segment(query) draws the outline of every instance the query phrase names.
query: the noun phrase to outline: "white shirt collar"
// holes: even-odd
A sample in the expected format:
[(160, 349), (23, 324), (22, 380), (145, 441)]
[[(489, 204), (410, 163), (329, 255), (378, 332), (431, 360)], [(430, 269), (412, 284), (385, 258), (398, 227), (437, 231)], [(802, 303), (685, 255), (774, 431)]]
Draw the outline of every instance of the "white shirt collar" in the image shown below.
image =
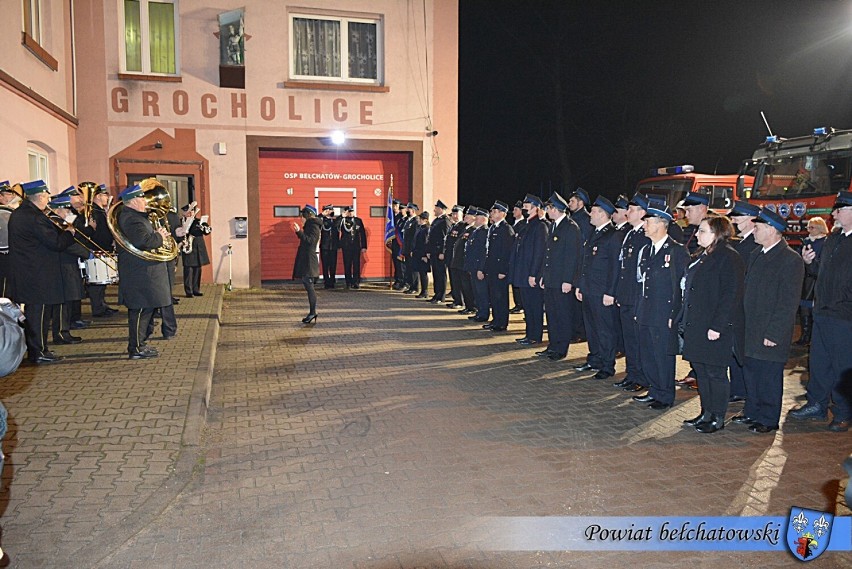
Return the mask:
[(764, 247), (763, 246), (762, 251), (764, 254), (766, 253), (772, 249), (777, 245), (783, 241), (783, 239), (779, 239), (778, 241), (769, 247), (768, 248)]

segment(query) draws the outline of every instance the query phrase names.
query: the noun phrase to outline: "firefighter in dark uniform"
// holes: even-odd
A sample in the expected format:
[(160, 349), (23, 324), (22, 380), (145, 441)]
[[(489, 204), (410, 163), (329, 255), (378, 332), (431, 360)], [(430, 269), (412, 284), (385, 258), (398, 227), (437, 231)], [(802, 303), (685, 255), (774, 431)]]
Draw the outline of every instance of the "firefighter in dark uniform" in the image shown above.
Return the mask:
[(414, 267), (415, 264), (412, 255), (416, 233), (419, 225), (417, 214), (420, 206), (411, 202), (407, 206), (408, 217), (402, 229), (404, 263), (405, 273), (405, 282), (406, 286), (403, 290), (403, 294), (416, 294), (419, 287), (419, 274)]
[[(404, 286), (404, 270), (402, 262), (400, 258), (401, 251), (400, 242), (395, 238), (391, 240), (390, 250), (391, 260), (394, 269), (392, 290), (402, 290)], [(404, 222), (404, 216), (400, 210), (401, 202), (393, 198), (392, 203), (393, 220), (395, 231), (400, 235)]]
[(11, 274), (12, 300), (24, 306), (26, 337), (29, 361), (33, 363), (50, 363), (64, 359), (47, 349), (47, 332), (50, 322), (52, 307), (63, 302), (63, 290), (60, 269), (59, 253), (74, 244), (73, 227), (63, 231), (51, 222), (44, 213), (51, 196), (44, 181), (38, 180), (23, 184), (22, 189), (26, 198), (16, 210), (11, 213), (8, 226)]
[(446, 292), (447, 271), (444, 256), (444, 246), (446, 237), (449, 232), (450, 225), (446, 213), (447, 207), (441, 200), (437, 200), (433, 212), (435, 217), (429, 228), (426, 244), (426, 251), (432, 274), (434, 295), (428, 301), (433, 304), (443, 302)]
[[(78, 242), (74, 242), (59, 254), (61, 281), (63, 292), (63, 303), (53, 306), (52, 313), (52, 335), (54, 344), (76, 344), (81, 342), (83, 338), (71, 335), (72, 319), (75, 308), (73, 303), (79, 303), (84, 296), (84, 290), (82, 278), (78, 262), (79, 258), (88, 258), (90, 251), (84, 247)], [(73, 226), (79, 240), (82, 232), (77, 222), (82, 217), (75, 215), (72, 205), (70, 190), (76, 191), (76, 187), (70, 187), (48, 203), (49, 207), (54, 210), (55, 214), (51, 213), (59, 223), (66, 223)]]
[(639, 327), (636, 317), (636, 308), (642, 286), (639, 280), (638, 266), (639, 252), (651, 241), (645, 236), (644, 217), (648, 207), (648, 200), (638, 192), (627, 205), (627, 223), (630, 228), (623, 240), (618, 259), (618, 281), (616, 287), (616, 302), (625, 352), (626, 368), (626, 376), (623, 381), (613, 384), (627, 391), (638, 391), (649, 386), (648, 381), (642, 369), (639, 348)]
[[(112, 252), (114, 247), (114, 240), (107, 224), (107, 207), (110, 201), (109, 189), (101, 183), (94, 191), (94, 196), (92, 200), (91, 224), (94, 228), (91, 238), (101, 251)], [(87, 283), (87, 290), (91, 303), (92, 315), (97, 318), (108, 317), (119, 311), (107, 305), (105, 299), (106, 285)], [(110, 261), (108, 257), (106, 262), (116, 263), (115, 256)]]
[[(475, 314), (476, 310), (473, 291), (473, 285), (468, 271), (464, 269), (466, 257), (465, 255), (467, 242), (475, 228), (475, 209), (472, 205), (465, 208), (463, 220), (459, 223), (463, 226), (453, 245), (453, 253), (450, 265), (450, 275), (455, 274), (459, 293), (463, 303), (463, 309), (458, 312), (461, 314), (468, 315)], [(453, 286), (454, 292), (457, 287)]]
[(488, 230), (488, 212), (481, 208), (474, 208), (475, 228), (468, 239), (465, 251), (465, 261), (464, 268), (469, 274), (471, 279), (476, 309), (476, 313), (468, 318), (476, 322), (488, 322), (491, 308), (488, 288), (484, 272), (487, 252)]
[[(10, 289), (10, 265), (8, 245), (8, 225), (5, 229), (6, 233), (4, 236), (6, 242), (4, 248), (0, 248), (0, 297), (9, 297), (11, 292)], [(0, 184), (0, 206), (13, 211), (20, 203), (21, 197), (10, 185), (9, 181), (2, 181)], [(21, 188), (16, 183), (16, 188)]]
[(451, 226), (445, 239), (443, 253), (443, 260), (448, 270), (450, 279), (450, 290), (451, 302), (447, 304), (448, 308), (460, 308), (464, 307), (463, 300), (461, 278), (461, 269), (455, 268), (453, 262), (456, 248), (455, 246), (462, 234), (467, 224), (461, 218), (463, 214), (464, 207), (460, 205), (454, 205), (451, 210), (450, 219)]
[[(592, 225), (587, 207), (591, 202), (588, 192), (579, 186), (568, 199), (569, 213), (570, 217), (577, 225), (580, 230), (584, 244), (588, 240), (594, 228)], [(578, 309), (573, 312), (573, 337), (580, 342), (586, 341), (586, 328), (583, 321), (584, 313), (582, 306), (578, 306)]]
[(547, 236), (547, 243), (539, 286), (544, 289), (548, 328), (548, 345), (546, 349), (535, 353), (541, 357), (545, 357), (553, 361), (564, 359), (573, 336), (574, 312), (579, 309), (574, 294), (574, 286), (582, 256), (582, 235), (575, 222), (565, 214), (569, 204), (557, 193), (553, 193), (548, 201), (546, 210), (551, 222)]
[(843, 191), (838, 193), (832, 212), (836, 229), (826, 239), (818, 263), (812, 248), (805, 249), (802, 254), (808, 273), (817, 274), (815, 289), (810, 357), (810, 377), (807, 387), (807, 403), (789, 412), (789, 417), (800, 420), (807, 419), (817, 420), (826, 418), (831, 401), (833, 418), (828, 427), (833, 432), (848, 432), (852, 418), (852, 378), (849, 371), (852, 367), (852, 351), (849, 346), (849, 340), (852, 336), (852, 234), (852, 192)]
[(418, 225), (414, 239), (414, 243), (411, 254), (414, 261), (414, 269), (418, 275), (418, 281), (420, 284), (420, 292), (415, 297), (424, 299), (428, 297), (428, 287), (429, 281), (428, 274), (431, 269), (431, 265), (427, 256), (427, 242), (430, 225), (428, 212), (424, 211), (418, 215)]
[(353, 206), (346, 206), (343, 217), (339, 222), (340, 234), (340, 246), (343, 251), (344, 271), (347, 288), (359, 289), (361, 280), (361, 255), (367, 251), (367, 238), (364, 224), (361, 218), (355, 216)]
[[(616, 209), (612, 217), (612, 222), (619, 236), (618, 239), (623, 244), (624, 239), (631, 227), (627, 220), (627, 213), (629, 206), (629, 200), (622, 193), (613, 203)], [(617, 357), (625, 355), (624, 337), (622, 331), (622, 325), (619, 311), (617, 306), (616, 311), (615, 325), (616, 335), (616, 351)], [(615, 270), (620, 271), (620, 263)]]
[(634, 401), (645, 404), (652, 410), (663, 410), (672, 407), (675, 397), (675, 356), (678, 350), (677, 328), (671, 324), (681, 308), (680, 280), (690, 260), (685, 248), (668, 234), (668, 225), (674, 222), (669, 207), (664, 205), (659, 209), (648, 206), (645, 224), (645, 242), (635, 254), (639, 259), (640, 290), (636, 301), (636, 320), (638, 327), (638, 352), (642, 372), (649, 389), (648, 394), (633, 396)]
[(323, 273), (323, 284), (325, 289), (331, 289), (335, 288), (336, 282), (336, 272), (338, 256), (339, 240), (339, 231), (338, 222), (335, 218), (333, 204), (323, 206), (321, 215), (322, 229), (320, 241), (320, 251)]
[(523, 300), (520, 287), (514, 284), (516, 280), (514, 272), (514, 256), (517, 255), (520, 239), (526, 228), (527, 220), (527, 214), (524, 208), (524, 200), (518, 200), (513, 209), (513, 223), (512, 227), (515, 234), (515, 240), (513, 248), (513, 256), (510, 262), (510, 280), (511, 286), (513, 307), (509, 310), (510, 314), (519, 314), (523, 312)]
[(595, 229), (584, 245), (583, 262), (576, 293), (577, 299), (582, 302), (583, 318), (589, 350), (586, 363), (575, 368), (576, 371), (596, 371), (594, 379), (605, 379), (614, 375), (615, 353), (617, 343), (615, 321), (617, 314), (615, 303), (615, 291), (618, 274), (616, 270), (621, 243), (610, 219), (616, 208), (606, 197), (599, 196), (594, 203), (591, 212), (590, 218)]
[[(754, 239), (755, 219), (760, 211), (759, 207), (743, 201), (735, 201), (733, 207), (728, 215), (738, 232), (737, 238), (732, 240), (732, 244), (743, 260), (747, 268), (753, 251), (760, 247)], [(731, 385), (730, 392), (730, 402), (744, 401), (746, 397), (746, 387), (743, 374), (743, 365), (732, 357), (729, 373)]]
[[(168, 267), (166, 262), (146, 259), (131, 253), (121, 246), (118, 249), (119, 293), (119, 301), (128, 308), (128, 358), (133, 360), (152, 358), (159, 356), (157, 350), (144, 345), (144, 338), (155, 308), (171, 305), (172, 296), (169, 287)], [(164, 228), (155, 229), (149, 218), (142, 188), (138, 184), (125, 189), (119, 196), (124, 205), (119, 214), (117, 224), (121, 235), (127, 239), (129, 244), (142, 251), (155, 251), (162, 246), (165, 240), (171, 237), (168, 231)]]
[(515, 340), (520, 344), (526, 346), (539, 344), (542, 340), (544, 311), (544, 290), (539, 286), (547, 244), (548, 225), (539, 217), (539, 211), (544, 205), (538, 196), (527, 194), (522, 203), (526, 216), (521, 231), (520, 237), (515, 238), (515, 248), (512, 265), (513, 281), (513, 289), (520, 292), (525, 315), (525, 337)]
[(484, 275), (488, 283), (488, 291), (492, 312), (492, 322), (483, 325), (483, 329), (498, 332), (507, 330), (509, 319), (509, 261), (514, 241), (514, 231), (505, 219), (508, 212), (508, 205), (498, 200), (491, 207), (490, 216), (493, 225), (489, 226)]

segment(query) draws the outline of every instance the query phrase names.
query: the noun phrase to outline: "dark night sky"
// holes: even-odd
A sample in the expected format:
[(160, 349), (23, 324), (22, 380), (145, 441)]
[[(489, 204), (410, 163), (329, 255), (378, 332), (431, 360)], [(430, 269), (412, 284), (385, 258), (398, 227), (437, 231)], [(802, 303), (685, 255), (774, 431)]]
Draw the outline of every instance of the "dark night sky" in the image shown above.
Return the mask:
[(699, 172), (733, 173), (767, 135), (759, 111), (765, 112), (775, 135), (804, 136), (817, 126), (852, 128), (852, 0), (694, 1), (581, 2), (577, 0), (512, 2), (489, 0), (460, 0), (460, 39), (459, 202), (488, 206), (497, 198), (513, 203), (527, 192), (549, 194), (549, 189), (584, 187), (591, 195), (627, 193), (653, 167), (692, 163)]

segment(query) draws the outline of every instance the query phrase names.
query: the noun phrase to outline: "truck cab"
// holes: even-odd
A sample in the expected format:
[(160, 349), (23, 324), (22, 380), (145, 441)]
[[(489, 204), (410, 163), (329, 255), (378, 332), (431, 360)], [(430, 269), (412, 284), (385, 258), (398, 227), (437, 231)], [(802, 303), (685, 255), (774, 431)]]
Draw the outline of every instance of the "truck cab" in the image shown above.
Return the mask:
[[(651, 176), (639, 181), (636, 187), (636, 191), (650, 196), (665, 199), (666, 203), (673, 209), (683, 200), (688, 192), (698, 192), (710, 196), (710, 209), (725, 215), (733, 206), (738, 178), (738, 174), (707, 174), (695, 173), (693, 165), (682, 165), (651, 170)], [(749, 185), (751, 178), (745, 177), (743, 182)]]

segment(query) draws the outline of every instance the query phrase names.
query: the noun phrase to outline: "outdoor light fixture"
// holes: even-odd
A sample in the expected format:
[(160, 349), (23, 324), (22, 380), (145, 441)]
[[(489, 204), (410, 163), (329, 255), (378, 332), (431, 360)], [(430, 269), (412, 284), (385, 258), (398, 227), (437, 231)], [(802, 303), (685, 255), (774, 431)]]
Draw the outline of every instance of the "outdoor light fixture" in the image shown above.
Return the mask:
[(163, 143), (159, 140), (157, 140), (154, 145), (154, 148), (158, 149), (162, 149), (163, 147)]
[(339, 146), (344, 144), (346, 138), (344, 132), (340, 131), (335, 131), (330, 134), (330, 139), (332, 143)]

